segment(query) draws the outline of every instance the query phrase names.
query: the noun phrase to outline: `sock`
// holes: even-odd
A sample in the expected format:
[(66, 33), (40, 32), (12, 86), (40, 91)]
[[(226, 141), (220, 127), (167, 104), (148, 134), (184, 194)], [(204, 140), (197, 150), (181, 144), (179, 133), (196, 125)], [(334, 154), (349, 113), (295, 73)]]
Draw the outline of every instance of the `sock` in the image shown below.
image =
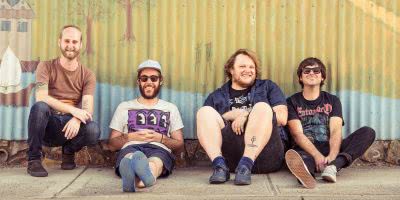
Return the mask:
[(136, 176), (138, 176), (141, 181), (143, 181), (144, 185), (147, 187), (152, 186), (155, 182), (155, 178), (151, 172), (148, 159), (146, 156), (146, 155), (139, 151), (137, 151), (133, 153), (131, 157), (131, 162), (132, 168)]
[(131, 160), (129, 157), (125, 156), (126, 157), (122, 158), (119, 164), (119, 172), (121, 176), (122, 180), (122, 188), (124, 192), (135, 192), (135, 174), (133, 169), (132, 168), (131, 164)]
[(338, 171), (339, 171), (339, 169), (343, 168), (348, 162), (345, 156), (343, 156), (339, 155), (335, 160), (330, 163), (330, 165), (335, 165)]
[(212, 165), (214, 168), (218, 166), (225, 166), (226, 168), (226, 163), (224, 157), (220, 156), (216, 157), (212, 162)]
[(241, 165), (245, 165), (248, 169), (252, 170), (253, 164), (254, 166), (254, 161), (247, 157), (242, 157), (240, 161), (239, 162), (238, 166)]

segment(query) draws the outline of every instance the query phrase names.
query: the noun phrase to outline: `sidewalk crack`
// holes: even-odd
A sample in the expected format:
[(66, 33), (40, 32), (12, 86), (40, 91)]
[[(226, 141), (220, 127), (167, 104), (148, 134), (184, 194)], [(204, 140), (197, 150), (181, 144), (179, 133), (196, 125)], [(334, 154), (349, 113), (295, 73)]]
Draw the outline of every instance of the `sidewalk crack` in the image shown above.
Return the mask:
[(75, 180), (79, 178), (89, 167), (90, 166), (85, 166), (85, 167), (74, 179), (63, 188), (58, 192), (54, 194), (51, 198), (51, 199), (55, 199), (56, 198), (65, 190), (71, 185), (75, 182)]
[(267, 179), (270, 186), (270, 189), (275, 197), (276, 195), (277, 197), (278, 193), (272, 182), (272, 181), (268, 173), (267, 175)]

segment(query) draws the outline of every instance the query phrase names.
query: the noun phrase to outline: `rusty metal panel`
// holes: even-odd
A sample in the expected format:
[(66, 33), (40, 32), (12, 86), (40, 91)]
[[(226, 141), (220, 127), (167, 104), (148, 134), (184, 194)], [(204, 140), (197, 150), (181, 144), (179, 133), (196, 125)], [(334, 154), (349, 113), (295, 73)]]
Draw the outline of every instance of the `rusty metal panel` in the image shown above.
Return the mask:
[(297, 66), (304, 58), (312, 56), (320, 58), (328, 67), (328, 80), (323, 89), (338, 95), (342, 100), (345, 123), (344, 136), (357, 128), (366, 125), (373, 127), (377, 132), (377, 139), (400, 139), (399, 124), (400, 114), (395, 111), (400, 110), (398, 69), (399, 63), (400, 2), (388, 0), (335, 0), (331, 1), (313, 0), (173, 0), (166, 1), (154, 0), (12, 0), (0, 2), (0, 21), (10, 21), (4, 25), (0, 22), (0, 59), (4, 60), (6, 50), (8, 46), (19, 60), (21, 65), (7, 66), (7, 77), (0, 80), (0, 131), (0, 139), (26, 139), (29, 110), (34, 101), (33, 93), (34, 73), (38, 62), (56, 57), (59, 53), (57, 40), (60, 28), (66, 24), (76, 24), (82, 28), (84, 39), (84, 47), (81, 56), (82, 62), (96, 73), (98, 83), (95, 98), (95, 120), (99, 122), (102, 128), (101, 139), (106, 139), (109, 133), (108, 126), (116, 106), (122, 101), (134, 98), (139, 94), (136, 88), (135, 78), (136, 66), (143, 60), (149, 58), (159, 60), (164, 69), (165, 82), (161, 94), (161, 98), (176, 104), (182, 115), (185, 127), (185, 138), (195, 138), (195, 114), (209, 93), (225, 82), (223, 64), (237, 48), (248, 48), (256, 51), (261, 60), (262, 78), (272, 79), (281, 87), (287, 96), (301, 90), (295, 72)]

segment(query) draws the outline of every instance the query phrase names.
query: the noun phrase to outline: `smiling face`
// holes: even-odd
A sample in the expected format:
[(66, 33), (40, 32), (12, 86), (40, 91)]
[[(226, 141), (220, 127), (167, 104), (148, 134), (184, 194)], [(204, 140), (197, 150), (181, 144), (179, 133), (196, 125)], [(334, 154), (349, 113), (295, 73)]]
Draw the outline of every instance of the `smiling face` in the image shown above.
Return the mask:
[(69, 60), (73, 60), (80, 54), (80, 50), (82, 46), (81, 38), (82, 34), (79, 30), (73, 27), (67, 27), (69, 28), (65, 28), (62, 32), (60, 40), (59, 38), (58, 44), (62, 54), (62, 56)]
[(306, 67), (302, 69), (302, 72), (300, 77), (300, 81), (303, 83), (304, 87), (314, 87), (318, 86), (319, 87), (324, 79), (322, 76), (321, 69), (322, 68), (317, 65), (313, 65), (309, 66), (306, 66)]
[(145, 68), (139, 72), (138, 83), (140, 92), (142, 97), (146, 99), (152, 99), (156, 97), (159, 93), (162, 83), (162, 79), (160, 74), (157, 70), (149, 68)]
[(236, 56), (234, 64), (230, 70), (229, 70), (232, 77), (231, 79), (232, 81), (232, 88), (237, 89), (245, 89), (251, 86), (254, 82), (256, 78), (256, 66), (253, 60), (248, 56), (243, 54), (240, 54)]

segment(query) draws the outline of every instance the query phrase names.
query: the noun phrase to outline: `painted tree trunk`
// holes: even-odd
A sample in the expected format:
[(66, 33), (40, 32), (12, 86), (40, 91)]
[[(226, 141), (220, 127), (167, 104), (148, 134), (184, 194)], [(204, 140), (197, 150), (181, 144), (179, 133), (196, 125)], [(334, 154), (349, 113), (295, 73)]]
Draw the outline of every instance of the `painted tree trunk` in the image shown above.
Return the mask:
[(86, 46), (86, 53), (89, 55), (93, 53), (92, 45), (91, 40), (92, 26), (93, 20), (91, 16), (89, 14), (86, 18), (86, 24), (87, 22), (86, 29), (86, 41), (87, 39)]
[(129, 41), (133, 41), (136, 40), (134, 34), (133, 36), (132, 27), (132, 4), (130, 0), (126, 0), (126, 20), (127, 24), (126, 27), (125, 40)]

